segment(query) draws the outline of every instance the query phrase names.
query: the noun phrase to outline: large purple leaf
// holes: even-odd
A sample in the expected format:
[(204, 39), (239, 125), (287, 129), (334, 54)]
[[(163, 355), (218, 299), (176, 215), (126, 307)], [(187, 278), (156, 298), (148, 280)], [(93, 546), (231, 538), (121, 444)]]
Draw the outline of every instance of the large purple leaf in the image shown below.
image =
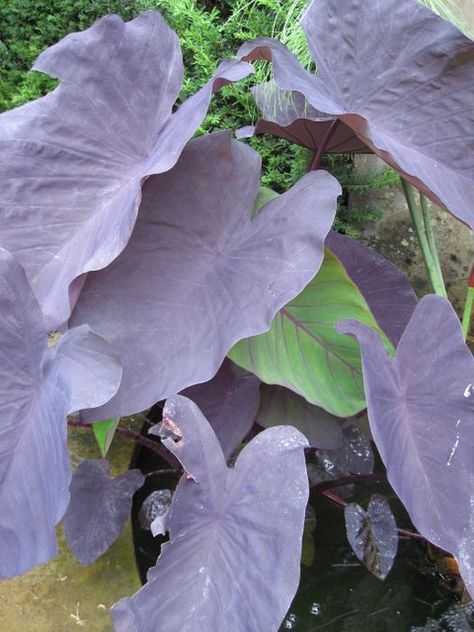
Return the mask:
[(398, 345), (396, 358), (389, 357), (376, 333), (356, 321), (342, 321), (338, 327), (340, 332), (352, 334), (358, 338), (361, 346), (369, 419), (374, 439), (386, 467), (390, 483), (405, 505), (416, 528), (430, 541), (453, 554), (457, 558), (463, 578), (470, 592), (474, 591), (474, 440), (474, 360), (463, 339), (459, 321), (449, 302), (438, 296), (430, 295), (422, 299), (416, 308)]
[(308, 491), (308, 483), (303, 449), (308, 443), (296, 429), (288, 427), (271, 428), (260, 433), (241, 452), (233, 469), (228, 469), (216, 435), (198, 408), (187, 398), (177, 395), (166, 402), (162, 427), (163, 434), (170, 432), (179, 440), (164, 439), (165, 444), (181, 461), (186, 471), (177, 488), (164, 524), (170, 532), (170, 543), (164, 545), (156, 567), (149, 571), (147, 584), (134, 596), (120, 601), (111, 609), (116, 632), (151, 632), (159, 628), (161, 632), (197, 632), (203, 630), (231, 630), (235, 632), (276, 631), (290, 604), (299, 583), (301, 545)]
[(139, 470), (130, 470), (112, 479), (110, 475), (110, 468), (107, 460), (85, 460), (75, 470), (70, 487), (70, 502), (63, 521), (66, 539), (69, 547), (81, 564), (90, 564), (101, 556), (118, 537), (130, 515), (133, 495), (143, 484), (144, 478)]
[(296, 427), (301, 433), (305, 435), (312, 447), (324, 449), (335, 449), (339, 447), (342, 441), (342, 424), (340, 419), (320, 408), (309, 403), (303, 398), (290, 390), (280, 386), (261, 384), (260, 389), (260, 403), (256, 419), (257, 423), (266, 428), (282, 425), (290, 425)]
[(0, 116), (0, 179), (2, 183), (0, 202), (0, 244), (14, 253), (24, 267), (33, 290), (43, 310), (49, 328), (66, 322), (81, 282), (69, 286), (84, 272), (103, 268), (119, 254), (129, 239), (139, 207), (142, 181), (149, 175), (163, 172), (171, 168), (205, 116), (212, 91), (227, 81), (242, 78), (251, 72), (250, 65), (236, 61), (223, 61), (208, 84), (172, 114), (172, 108), (181, 88), (183, 73), (181, 53), (177, 37), (158, 12), (148, 11), (127, 24), (114, 14), (103, 18), (84, 32), (69, 35), (40, 55), (33, 68), (61, 80), (59, 87), (47, 96)]
[(384, 332), (393, 343), (397, 344), (417, 303), (417, 298), (406, 277), (397, 267), (371, 249), (350, 238), (331, 230), (326, 237), (326, 245), (337, 257), (344, 266), (347, 273), (363, 295), (373, 315)]
[(374, 494), (371, 498), (366, 512), (357, 503), (350, 503), (345, 508), (345, 517), (347, 537), (357, 558), (378, 578), (384, 580), (392, 567), (398, 548), (398, 534), (395, 519), (388, 503), (382, 495)]
[(474, 185), (471, 157), (474, 146), (474, 101), (472, 97), (474, 85), (474, 44), (450, 24), (413, 0), (315, 0), (309, 5), (302, 22), (318, 71), (317, 75), (304, 70), (296, 59), (284, 46), (265, 37), (243, 45), (239, 52), (242, 58), (272, 58), (276, 84), (280, 89), (301, 92), (313, 108), (336, 117), (355, 132), (366, 145), (428, 196), (470, 226), (474, 226), (474, 211), (472, 205)]
[(180, 394), (192, 400), (199, 408), (210, 424), (217, 436), (226, 460), (230, 457), (232, 453), (249, 432), (255, 420), (259, 402), (259, 390), (260, 380), (252, 374), (241, 370), (229, 360), (225, 359), (217, 374), (209, 382), (189, 387)]
[(65, 512), (69, 498), (68, 489), (71, 475), (66, 440), (67, 429), (66, 415), (85, 406), (97, 406), (105, 402), (116, 392), (120, 380), (121, 370), (117, 360), (109, 355), (106, 343), (85, 326), (68, 331), (55, 347), (49, 349), (40, 309), (30, 290), (24, 271), (8, 252), (0, 249), (0, 502), (0, 577), (8, 577), (23, 573), (36, 565), (47, 561), (56, 553), (55, 526)]
[(255, 219), (250, 219), (259, 188), (260, 158), (256, 152), (242, 143), (230, 140), (230, 132), (200, 137), (188, 144), (176, 166), (168, 173), (150, 178), (146, 183), (137, 224), (129, 243), (121, 255), (105, 270), (89, 274), (72, 318), (74, 324), (86, 322), (113, 345), (124, 365), (124, 375), (119, 393), (106, 407), (86, 414), (91, 421), (137, 412), (193, 384), (209, 380), (217, 371), (230, 347), (238, 340), (267, 330), (276, 312), (299, 293), (315, 274), (322, 262), (324, 239), (332, 223), (340, 187), (336, 180), (325, 172), (309, 173), (287, 192), (266, 204)]

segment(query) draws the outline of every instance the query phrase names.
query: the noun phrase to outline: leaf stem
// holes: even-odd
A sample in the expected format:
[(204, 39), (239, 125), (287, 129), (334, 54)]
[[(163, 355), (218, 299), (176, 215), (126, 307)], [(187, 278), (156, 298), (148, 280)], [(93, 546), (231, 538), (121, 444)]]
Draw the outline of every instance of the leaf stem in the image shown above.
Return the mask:
[[(115, 431), (116, 434), (126, 439), (129, 439), (140, 445), (149, 449), (157, 454), (167, 461), (172, 468), (181, 467), (178, 461), (162, 444), (143, 436), (139, 433), (121, 426), (118, 426)], [(92, 424), (81, 422), (80, 420), (68, 419), (68, 425), (72, 427), (88, 428), (92, 431)]]
[(471, 269), (465, 303), (462, 319), (462, 331), (464, 340), (466, 340), (469, 333), (473, 309), (474, 299), (474, 265)]
[(337, 127), (339, 122), (339, 118), (335, 118), (332, 122), (327, 131), (308, 168), (307, 172), (313, 171), (318, 169), (326, 148)]
[(362, 474), (360, 475), (351, 475), (317, 483), (311, 485), (312, 492), (313, 491), (322, 493), (325, 490), (350, 484), (361, 483), (386, 482), (387, 480), (386, 474)]
[(446, 298), (447, 296), (432, 227), (428, 204), (426, 198), (420, 192), (421, 209), (416, 200), (414, 190), (405, 179), (401, 176), (401, 182), (413, 224), (422, 253), (428, 275), (433, 291), (437, 294)]
[(144, 475), (145, 479), (150, 478), (155, 476), (168, 475), (181, 475), (182, 473), (180, 470), (172, 468), (167, 468), (169, 469), (164, 469), (152, 471), (145, 474)]

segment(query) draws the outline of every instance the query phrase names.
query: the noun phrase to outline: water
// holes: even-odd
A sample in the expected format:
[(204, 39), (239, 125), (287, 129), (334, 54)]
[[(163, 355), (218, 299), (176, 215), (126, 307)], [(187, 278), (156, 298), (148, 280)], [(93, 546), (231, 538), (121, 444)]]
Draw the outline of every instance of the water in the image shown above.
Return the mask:
[[(399, 539), (399, 550), (394, 566), (384, 582), (377, 579), (359, 563), (346, 539), (343, 511), (319, 495), (313, 502), (317, 524), (313, 534), (315, 555), (311, 567), (303, 566), (299, 589), (279, 632), (315, 632), (322, 630), (328, 632), (466, 632), (471, 630), (463, 613), (452, 596), (442, 592), (435, 580), (421, 573), (419, 569), (427, 566), (426, 550), (415, 541), (405, 538)], [(163, 539), (153, 537), (138, 525), (138, 512), (141, 504), (158, 483), (148, 478), (145, 488), (137, 493), (132, 521), (138, 565), (143, 582), (148, 568), (155, 563)], [(358, 485), (356, 497), (351, 498), (366, 507), (371, 494), (377, 492), (387, 495), (400, 527), (410, 527), (408, 519), (401, 505), (386, 485)], [(136, 465), (148, 471), (168, 466), (146, 449), (138, 453)], [(172, 487), (174, 478), (159, 477), (159, 486)]]

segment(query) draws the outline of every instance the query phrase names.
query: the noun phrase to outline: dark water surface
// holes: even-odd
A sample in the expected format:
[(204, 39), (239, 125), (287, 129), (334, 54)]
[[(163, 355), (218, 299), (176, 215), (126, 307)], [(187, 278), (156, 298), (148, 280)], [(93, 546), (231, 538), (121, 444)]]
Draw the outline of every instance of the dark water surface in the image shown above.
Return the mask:
[[(319, 496), (312, 500), (316, 515), (317, 524), (314, 532), (315, 556), (311, 567), (302, 567), (300, 587), (280, 631), (313, 632), (321, 630), (329, 632), (466, 632), (471, 630), (462, 611), (453, 598), (442, 592), (436, 581), (418, 570), (427, 567), (427, 557), (423, 547), (414, 541), (406, 538), (399, 539), (399, 552), (393, 568), (384, 582), (377, 579), (356, 559), (346, 539), (343, 511), (324, 497)], [(132, 519), (137, 563), (143, 582), (148, 568), (155, 564), (163, 539), (154, 538), (139, 526), (137, 515), (143, 501), (154, 489), (172, 487), (177, 479), (160, 475), (159, 480), (150, 478), (136, 496)], [(365, 508), (372, 493), (377, 492), (387, 495), (400, 527), (410, 527), (404, 510), (387, 485), (359, 485), (354, 496), (347, 499), (359, 501)], [(136, 453), (134, 464), (145, 472), (167, 467), (166, 463), (147, 450), (141, 450)]]

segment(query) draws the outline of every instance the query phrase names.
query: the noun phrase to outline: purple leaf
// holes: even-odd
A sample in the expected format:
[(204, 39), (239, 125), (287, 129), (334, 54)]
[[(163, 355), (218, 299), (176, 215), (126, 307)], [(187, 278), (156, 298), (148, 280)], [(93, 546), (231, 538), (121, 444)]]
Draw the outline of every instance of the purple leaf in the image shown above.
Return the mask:
[(333, 471), (338, 473), (338, 475), (355, 474), (369, 474), (373, 472), (374, 466), (374, 457), (371, 445), (370, 438), (355, 424), (350, 423), (343, 427), (340, 445), (334, 449), (318, 450), (318, 457), (324, 465), (325, 470), (329, 472)]
[(242, 46), (238, 55), (245, 59), (272, 59), (275, 82), (281, 90), (301, 92), (314, 109), (335, 117), (357, 134), (360, 140), (436, 203), (442, 206), (470, 226), (474, 226), (474, 181), (471, 156), (474, 145), (472, 88), (474, 84), (474, 44), (450, 24), (413, 0), (314, 0), (307, 9), (302, 24), (319, 74), (314, 74), (303, 69), (295, 58), (283, 45), (266, 38), (261, 38)]
[(253, 128), (249, 128), (245, 133), (240, 133), (240, 137), (247, 137), (256, 134), (271, 134), (303, 146), (316, 153), (324, 143), (324, 153), (372, 153), (370, 149), (355, 133), (351, 128), (340, 122), (325, 144), (324, 142), (335, 118), (317, 111), (311, 106), (301, 93), (280, 91), (273, 81), (255, 86), (252, 90), (256, 103), (260, 110), (263, 118), (259, 120)]
[(147, 584), (131, 598), (121, 600), (111, 609), (116, 632), (151, 632), (158, 629), (162, 632), (197, 632), (203, 630), (230, 630), (237, 632), (277, 631), (297, 589), (300, 572), (301, 541), (308, 495), (308, 483), (303, 449), (308, 443), (297, 430), (288, 427), (268, 429), (256, 436), (239, 455), (234, 469), (228, 469), (216, 435), (195, 404), (180, 395), (167, 400), (162, 427), (164, 435), (169, 431), (181, 437), (175, 442), (171, 437), (162, 441), (181, 461), (186, 471), (176, 490), (171, 507), (166, 517), (166, 526), (170, 532), (170, 542), (164, 545), (156, 567), (149, 571)]
[(116, 14), (105, 17), (83, 32), (71, 34), (41, 54), (33, 68), (61, 80), (60, 86), (49, 95), (0, 116), (0, 177), (2, 184), (0, 215), (9, 219), (1, 222), (0, 244), (14, 253), (24, 267), (33, 290), (42, 308), (49, 328), (60, 325), (67, 320), (81, 284), (79, 277), (88, 271), (102, 269), (120, 253), (130, 237), (140, 202), (142, 181), (149, 175), (166, 171), (175, 164), (184, 146), (204, 119), (213, 88), (249, 75), (252, 66), (238, 61), (224, 61), (207, 84), (172, 114), (172, 108), (181, 88), (183, 73), (181, 53), (177, 37), (158, 12), (150, 11), (125, 24)]
[(217, 374), (208, 382), (187, 388), (181, 394), (192, 400), (199, 408), (210, 424), (217, 436), (226, 460), (228, 460), (232, 453), (249, 432), (254, 422), (259, 404), (259, 390), (260, 380), (252, 374), (241, 370), (229, 360), (225, 359)]
[(374, 494), (371, 498), (366, 512), (357, 503), (350, 503), (345, 508), (345, 517), (347, 536), (354, 552), (359, 560), (378, 578), (384, 580), (388, 574), (391, 568), (398, 549), (398, 534), (395, 520), (388, 503), (382, 495)]
[(70, 549), (81, 564), (87, 565), (99, 558), (118, 537), (130, 515), (134, 493), (143, 485), (144, 477), (139, 470), (130, 470), (112, 479), (110, 475), (110, 468), (107, 460), (85, 460), (75, 470), (70, 487), (70, 503), (63, 520), (65, 536)]
[(357, 337), (361, 345), (365, 386), (367, 395), (369, 419), (373, 436), (387, 471), (389, 481), (404, 504), (415, 526), (429, 541), (453, 554), (458, 561), (463, 578), (470, 592), (474, 591), (474, 466), (472, 456), (474, 452), (474, 360), (463, 339), (459, 320), (449, 302), (438, 296), (430, 295), (422, 299), (416, 308), (398, 345), (396, 358), (389, 358), (378, 335), (356, 321), (341, 321), (337, 330)]
[(170, 489), (160, 489), (152, 492), (143, 502), (138, 514), (138, 519), (141, 527), (145, 530), (150, 530), (157, 518), (163, 520), (168, 511), (172, 501), (172, 493)]
[(310, 404), (302, 397), (284, 387), (261, 384), (260, 389), (260, 404), (256, 419), (257, 423), (266, 428), (282, 425), (292, 425), (305, 435), (312, 447), (326, 449), (336, 449), (342, 442), (342, 428), (341, 419), (316, 406)]
[(134, 413), (191, 385), (209, 380), (217, 371), (226, 354), (236, 341), (268, 329), (275, 313), (302, 290), (315, 274), (322, 262), (324, 239), (333, 220), (340, 187), (336, 180), (325, 172), (309, 173), (287, 192), (266, 204), (255, 219), (251, 220), (254, 203), (259, 190), (260, 158), (249, 146), (230, 139), (230, 132), (200, 137), (188, 144), (177, 165), (170, 171), (147, 181), (135, 230), (123, 253), (106, 270), (89, 274), (72, 318), (74, 324), (86, 322), (113, 345), (125, 368), (119, 394), (103, 409), (86, 413), (90, 421)]
[(65, 512), (69, 499), (68, 489), (71, 475), (66, 440), (67, 430), (66, 415), (86, 406), (97, 406), (105, 402), (116, 392), (120, 380), (121, 370), (117, 360), (110, 355), (106, 343), (85, 326), (68, 331), (54, 348), (48, 348), (46, 332), (43, 327), (40, 309), (30, 290), (24, 271), (8, 252), (0, 249), (0, 421), (0, 505), (0, 577), (8, 577), (20, 574), (50, 559), (57, 551), (54, 528)]
[(326, 245), (337, 257), (345, 267), (346, 271), (363, 295), (371, 311), (381, 328), (390, 340), (396, 345), (402, 334), (417, 303), (417, 298), (404, 274), (394, 265), (377, 253), (356, 241), (331, 230), (326, 237)]

